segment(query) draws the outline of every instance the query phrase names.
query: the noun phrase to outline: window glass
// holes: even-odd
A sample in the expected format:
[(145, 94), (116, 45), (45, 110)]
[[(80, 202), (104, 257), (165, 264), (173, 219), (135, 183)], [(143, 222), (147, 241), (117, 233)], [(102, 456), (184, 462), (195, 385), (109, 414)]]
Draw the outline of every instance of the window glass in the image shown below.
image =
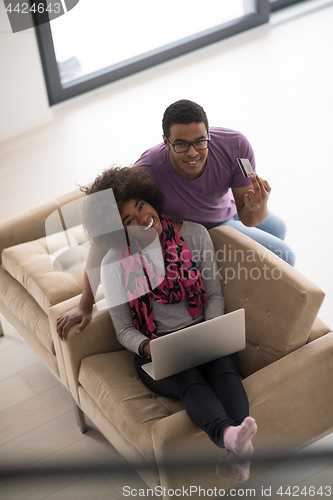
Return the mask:
[(255, 2), (251, 0), (169, 0), (165, 2), (153, 0), (128, 0), (124, 2), (112, 2), (108, 0), (99, 0), (95, 2), (88, 0), (80, 0), (76, 7), (66, 14), (50, 22), (56, 58), (59, 70), (61, 84), (63, 85), (77, 79), (132, 59), (178, 41), (198, 34), (255, 12)]

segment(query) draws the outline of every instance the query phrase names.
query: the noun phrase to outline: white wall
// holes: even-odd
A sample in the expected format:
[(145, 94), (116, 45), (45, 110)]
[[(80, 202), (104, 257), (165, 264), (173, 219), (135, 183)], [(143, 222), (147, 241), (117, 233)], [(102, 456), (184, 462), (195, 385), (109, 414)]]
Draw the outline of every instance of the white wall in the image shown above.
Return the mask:
[(0, 134), (0, 141), (5, 140), (51, 121), (54, 116), (49, 106), (34, 28), (18, 33), (12, 33), (10, 24), (5, 9), (4, 2), (0, 1), (0, 8)]

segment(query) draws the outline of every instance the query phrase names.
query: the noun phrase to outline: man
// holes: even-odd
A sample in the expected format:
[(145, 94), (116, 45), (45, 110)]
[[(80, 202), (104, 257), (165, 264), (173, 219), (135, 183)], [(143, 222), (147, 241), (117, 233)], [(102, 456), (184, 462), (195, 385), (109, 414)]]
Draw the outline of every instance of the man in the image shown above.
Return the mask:
[(206, 114), (201, 106), (189, 100), (180, 100), (170, 105), (166, 110), (163, 117), (163, 143), (150, 149), (143, 154), (136, 164), (145, 167), (160, 185), (165, 196), (165, 215), (174, 221), (179, 218), (200, 223), (208, 229), (223, 224), (232, 226), (268, 248), (293, 266), (295, 259), (293, 252), (284, 242), (286, 227), (283, 221), (268, 211), (267, 203), (271, 189), (268, 183), (255, 175), (244, 177), (238, 165), (237, 158), (247, 158), (255, 171), (255, 161), (252, 147), (244, 136), (236, 131), (216, 127), (209, 128)]
[[(164, 215), (172, 220), (187, 220), (200, 223), (208, 229), (221, 225), (230, 225), (265, 246), (292, 265), (295, 261), (294, 254), (284, 241), (286, 227), (283, 221), (268, 211), (267, 203), (271, 189), (267, 181), (261, 179), (255, 174), (249, 177), (244, 177), (237, 163), (237, 158), (247, 158), (255, 171), (255, 162), (252, 147), (244, 136), (238, 132), (222, 128), (209, 128), (206, 114), (201, 106), (189, 100), (180, 100), (170, 105), (166, 110), (163, 117), (163, 143), (150, 149), (144, 153), (135, 165), (145, 167), (160, 185), (165, 198)], [(68, 331), (73, 324), (80, 323), (76, 331), (81, 332), (90, 321), (94, 297), (91, 287), (97, 288), (97, 283), (91, 285), (85, 272), (82, 298), (79, 306), (57, 319), (57, 327), (60, 338), (66, 340)], [(105, 253), (100, 249), (100, 255), (96, 255), (87, 257), (100, 263)]]

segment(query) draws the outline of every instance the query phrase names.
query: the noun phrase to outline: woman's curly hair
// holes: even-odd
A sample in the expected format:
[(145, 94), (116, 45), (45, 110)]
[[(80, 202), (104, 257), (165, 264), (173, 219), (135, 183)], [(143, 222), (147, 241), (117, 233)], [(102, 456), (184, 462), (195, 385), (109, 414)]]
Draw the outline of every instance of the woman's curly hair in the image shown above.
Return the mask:
[[(112, 189), (119, 212), (127, 201), (131, 199), (140, 199), (147, 202), (155, 209), (159, 216), (163, 213), (164, 197), (158, 184), (144, 168), (139, 166), (129, 167), (123, 167), (115, 166), (106, 170), (98, 176), (90, 187), (81, 187), (80, 189), (88, 195), (94, 194), (108, 189)], [(93, 244), (110, 246), (111, 242), (111, 234), (105, 234), (105, 221), (108, 220), (108, 226), (112, 228), (112, 219), (119, 222), (119, 215), (110, 210), (110, 198), (103, 196), (99, 197), (93, 196), (88, 197), (84, 204), (83, 215), (83, 224), (86, 233)]]

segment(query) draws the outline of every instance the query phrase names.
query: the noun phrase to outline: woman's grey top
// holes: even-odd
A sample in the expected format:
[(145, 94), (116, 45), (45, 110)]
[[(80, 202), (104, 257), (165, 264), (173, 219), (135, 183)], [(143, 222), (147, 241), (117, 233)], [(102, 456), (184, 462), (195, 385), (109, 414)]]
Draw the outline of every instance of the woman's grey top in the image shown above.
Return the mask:
[[(194, 321), (189, 313), (189, 302), (187, 297), (183, 302), (172, 304), (163, 304), (152, 299), (153, 312), (159, 336), (169, 333), (202, 321), (222, 315), (225, 309), (225, 303), (221, 291), (219, 270), (216, 263), (214, 247), (207, 230), (200, 224), (184, 221), (180, 232), (200, 269), (209, 304), (203, 308), (203, 312)], [(127, 349), (137, 353), (139, 346), (147, 337), (134, 327), (132, 315), (122, 283), (119, 262), (115, 257), (114, 252), (110, 251), (103, 260), (101, 268), (101, 279), (106, 300), (119, 342)], [(160, 269), (164, 269), (163, 257), (160, 248), (149, 251), (149, 255)]]

